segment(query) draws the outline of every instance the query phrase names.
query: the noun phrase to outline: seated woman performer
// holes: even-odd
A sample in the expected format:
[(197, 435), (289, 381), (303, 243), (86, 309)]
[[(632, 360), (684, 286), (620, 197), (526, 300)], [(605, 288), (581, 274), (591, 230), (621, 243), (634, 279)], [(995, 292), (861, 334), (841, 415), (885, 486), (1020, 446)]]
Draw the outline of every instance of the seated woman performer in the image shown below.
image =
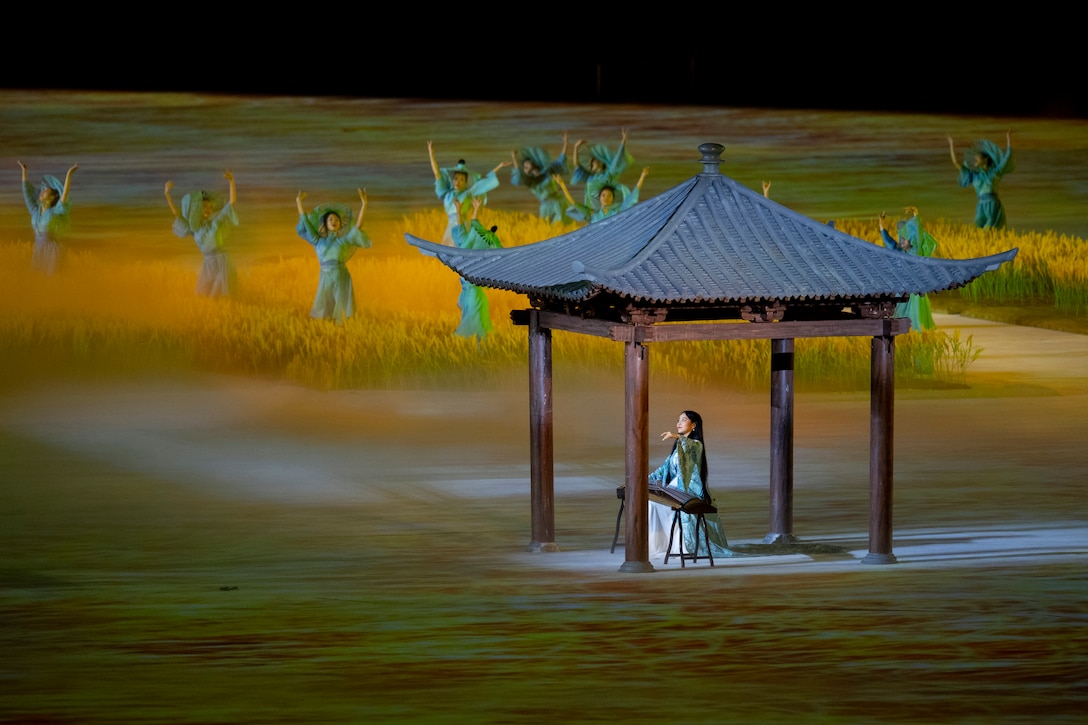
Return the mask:
[[(673, 449), (662, 465), (649, 476), (649, 481), (665, 487), (673, 486), (715, 505), (706, 484), (707, 466), (703, 434), (703, 420), (696, 411), (686, 410), (679, 415), (676, 426), (676, 432), (666, 431), (661, 434), (661, 440), (675, 439)], [(648, 507), (649, 556), (662, 555), (667, 553), (674, 512), (670, 507), (650, 501)], [(717, 514), (706, 514), (705, 519), (712, 551), (714, 557), (731, 557), (737, 555), (729, 549), (725, 533)], [(695, 533), (696, 515), (681, 513), (683, 528), (682, 552), (691, 553), (697, 551)], [(700, 549), (705, 549), (705, 544), (700, 536)]]

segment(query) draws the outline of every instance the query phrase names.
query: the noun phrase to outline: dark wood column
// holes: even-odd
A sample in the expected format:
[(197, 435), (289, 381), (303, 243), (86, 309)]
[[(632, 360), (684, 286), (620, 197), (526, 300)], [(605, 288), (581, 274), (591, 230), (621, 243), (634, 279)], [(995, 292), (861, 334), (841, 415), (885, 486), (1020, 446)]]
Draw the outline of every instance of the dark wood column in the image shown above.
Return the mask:
[(770, 530), (763, 543), (792, 543), (798, 541), (793, 532), (794, 377), (794, 339), (771, 339), (771, 406), (770, 429)]
[(529, 388), (531, 491), (531, 541), (528, 547), (530, 551), (560, 551), (555, 541), (554, 468), (552, 386), (552, 341), (551, 330), (540, 325), (540, 316), (538, 310), (530, 310), (528, 330), (529, 340)]
[(653, 572), (655, 568), (649, 563), (647, 514), (648, 504), (648, 347), (633, 340), (625, 343), (625, 448), (626, 454), (625, 469), (625, 561), (618, 571), (633, 573)]
[(894, 404), (894, 375), (895, 337), (887, 335), (872, 338), (871, 369), (870, 471), (870, 497), (869, 552), (861, 561), (867, 564), (891, 564), (897, 561), (892, 551)]

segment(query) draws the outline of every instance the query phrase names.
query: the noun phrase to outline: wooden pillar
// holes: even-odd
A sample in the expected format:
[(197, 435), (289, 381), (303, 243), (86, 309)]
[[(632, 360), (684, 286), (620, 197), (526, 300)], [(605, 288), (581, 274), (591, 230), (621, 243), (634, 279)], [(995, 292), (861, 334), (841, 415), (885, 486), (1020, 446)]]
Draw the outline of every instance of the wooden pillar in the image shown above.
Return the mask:
[(625, 523), (625, 562), (620, 566), (619, 572), (638, 573), (655, 571), (648, 556), (648, 443), (649, 439), (648, 416), (648, 348), (640, 342), (632, 341), (625, 343)]
[(770, 531), (764, 539), (764, 543), (793, 543), (798, 541), (793, 532), (793, 471), (794, 435), (794, 339), (771, 339), (771, 403), (770, 432)]
[(530, 551), (560, 551), (555, 541), (553, 420), (552, 397), (552, 348), (551, 329), (540, 327), (538, 310), (530, 310), (528, 330), (529, 340), (529, 389), (531, 489), (531, 541), (528, 547)]
[(894, 373), (895, 339), (891, 334), (872, 338), (871, 372), (870, 467), (870, 499), (869, 552), (861, 561), (866, 564), (896, 564), (896, 558), (892, 552), (893, 468), (894, 414)]

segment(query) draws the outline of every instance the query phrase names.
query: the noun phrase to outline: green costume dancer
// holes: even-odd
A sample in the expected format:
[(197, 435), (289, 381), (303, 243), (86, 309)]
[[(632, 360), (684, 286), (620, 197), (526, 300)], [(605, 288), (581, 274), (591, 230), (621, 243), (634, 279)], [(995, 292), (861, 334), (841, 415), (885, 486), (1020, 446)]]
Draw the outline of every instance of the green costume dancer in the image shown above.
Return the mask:
[(37, 196), (28, 179), (28, 167), (20, 161), (18, 163), (21, 169), (24, 200), (31, 218), (31, 224), (35, 237), (32, 259), (33, 268), (47, 275), (55, 273), (60, 262), (61, 249), (59, 241), (70, 226), (68, 199), (71, 177), (78, 168), (78, 163), (68, 169), (63, 185), (56, 177), (48, 175), (44, 176)]
[(227, 170), (223, 176), (229, 181), (229, 197), (225, 204), (217, 195), (204, 191), (191, 192), (182, 198), (180, 214), (171, 197), (172, 181), (166, 182), (165, 189), (166, 200), (174, 216), (173, 231), (179, 237), (192, 236), (204, 259), (196, 287), (197, 295), (212, 297), (233, 297), (237, 291), (237, 274), (232, 261), (224, 248), (225, 240), (231, 226), (237, 226), (238, 220), (235, 209), (236, 197), (235, 181), (232, 172)]
[[(898, 241), (892, 239), (885, 228), (886, 215), (882, 212), (879, 218), (881, 236), (885, 247), (916, 256), (931, 257), (937, 248), (936, 240), (922, 227), (916, 207), (908, 207), (905, 212), (912, 216), (906, 220), (900, 220), (897, 225)], [(932, 316), (930, 303), (926, 295), (910, 294), (908, 301), (897, 305), (896, 316), (909, 318), (911, 322), (911, 329), (918, 331), (935, 329), (936, 325)]]
[(593, 203), (593, 195), (604, 185), (614, 186), (619, 183), (619, 179), (623, 171), (633, 162), (633, 158), (626, 148), (628, 134), (627, 130), (623, 128), (620, 145), (614, 153), (605, 144), (595, 144), (588, 147), (588, 153), (580, 157), (580, 149), (587, 144), (585, 140), (576, 141), (573, 156), (573, 167), (572, 184), (585, 183), (584, 206), (591, 207)]
[(973, 165), (968, 165), (968, 153), (962, 163), (957, 160), (952, 139), (948, 137), (950, 151), (953, 164), (959, 171), (959, 183), (961, 187), (973, 186), (978, 199), (975, 216), (975, 226), (984, 229), (988, 228), (1003, 229), (1006, 225), (1005, 211), (997, 193), (998, 182), (1002, 176), (1014, 170), (1014, 164), (1011, 147), (1011, 131), (1006, 135), (1007, 145), (1004, 153), (994, 142), (987, 140), (978, 140), (971, 148), (969, 154), (973, 155)]
[(299, 218), (296, 230), (298, 235), (314, 247), (320, 266), (318, 287), (310, 314), (314, 319), (330, 319), (342, 324), (344, 320), (353, 316), (355, 311), (355, 299), (352, 279), (346, 264), (358, 248), (370, 248), (371, 239), (361, 228), (367, 205), (367, 197), (364, 189), (357, 189), (361, 204), (357, 221), (349, 229), (346, 225), (351, 223), (352, 214), (350, 208), (341, 204), (321, 204), (308, 213), (303, 210), (302, 201), (307, 195), (300, 191), (295, 200)]
[(633, 191), (622, 184), (600, 184), (592, 189), (590, 205), (581, 204), (575, 201), (562, 179), (557, 177), (559, 185), (569, 204), (566, 213), (572, 220), (593, 222), (600, 221), (632, 207), (638, 202), (642, 186), (650, 168), (645, 166)]
[(566, 153), (568, 140), (564, 132), (562, 149), (558, 157), (553, 161), (545, 149), (534, 146), (525, 147), (512, 152), (513, 167), (511, 174), (511, 183), (525, 187), (536, 197), (539, 203), (539, 217), (554, 223), (567, 221), (562, 193), (557, 180), (568, 173)]

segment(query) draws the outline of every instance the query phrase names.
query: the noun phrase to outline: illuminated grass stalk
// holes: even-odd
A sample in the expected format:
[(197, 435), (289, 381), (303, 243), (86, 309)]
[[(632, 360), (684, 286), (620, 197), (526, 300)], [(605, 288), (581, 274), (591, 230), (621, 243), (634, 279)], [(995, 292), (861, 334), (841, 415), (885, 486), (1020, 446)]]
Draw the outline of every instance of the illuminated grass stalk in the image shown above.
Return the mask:
[[(211, 300), (194, 296), (195, 272), (192, 266), (162, 262), (104, 260), (87, 253), (68, 254), (65, 267), (53, 278), (30, 273), (30, 244), (0, 244), (0, 341), (0, 369), (9, 385), (32, 376), (73, 375), (106, 376), (208, 371), (281, 380), (320, 389), (404, 386), (485, 385), (523, 375), (527, 362), (526, 331), (509, 323), (509, 312), (527, 306), (523, 296), (487, 290), (495, 332), (481, 343), (457, 337), (459, 280), (448, 268), (404, 245), (402, 255), (358, 254), (349, 265), (356, 283), (359, 314), (342, 326), (307, 316), (319, 273), (310, 256), (283, 258), (241, 269), (241, 295), (235, 300)], [(1081, 314), (1088, 309), (1085, 280), (1088, 263), (1083, 242), (1051, 234), (982, 233), (975, 229), (931, 223), (943, 256), (975, 257), (1016, 246), (1022, 250), (1011, 270), (986, 275), (962, 293), (1000, 301), (1053, 299), (1054, 304)], [(653, 374), (691, 385), (762, 389), (767, 383), (771, 350), (768, 341), (662, 343), (653, 347)], [(869, 385), (869, 338), (821, 338), (796, 341), (796, 381), (801, 386), (864, 391)], [(980, 351), (971, 340), (937, 331), (898, 337), (896, 374), (900, 380), (922, 379), (961, 382)], [(621, 372), (623, 348), (607, 340), (559, 332), (554, 335), (555, 375), (578, 377), (588, 371)], [(488, 212), (484, 223), (497, 223), (505, 246), (530, 243), (563, 231), (529, 215)], [(407, 216), (393, 231), (399, 241), (406, 230), (424, 238), (439, 239), (446, 219), (441, 210)]]

